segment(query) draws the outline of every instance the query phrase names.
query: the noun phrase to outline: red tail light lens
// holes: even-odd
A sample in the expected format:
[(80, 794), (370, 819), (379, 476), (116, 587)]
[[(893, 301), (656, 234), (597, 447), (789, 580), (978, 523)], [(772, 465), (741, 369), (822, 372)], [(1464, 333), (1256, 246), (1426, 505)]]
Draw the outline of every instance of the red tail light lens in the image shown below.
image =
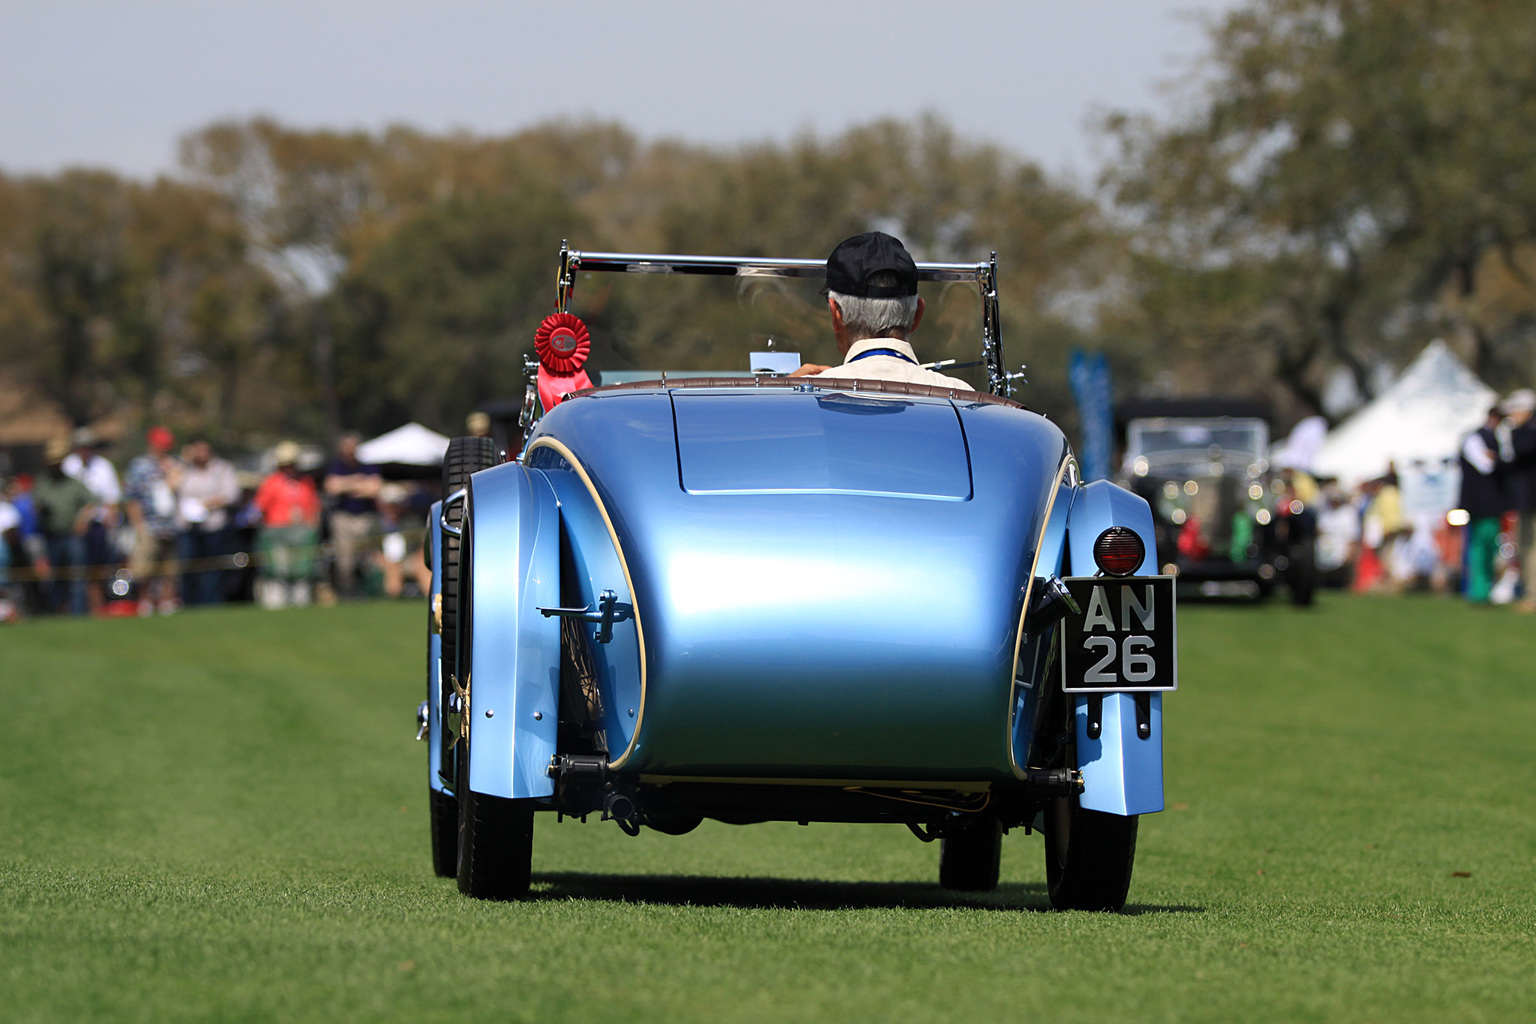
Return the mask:
[(1095, 542), (1093, 552), (1094, 558), (1100, 570), (1109, 575), (1124, 576), (1133, 574), (1141, 565), (1145, 556), (1145, 546), (1139, 535), (1129, 528), (1116, 526), (1104, 531)]

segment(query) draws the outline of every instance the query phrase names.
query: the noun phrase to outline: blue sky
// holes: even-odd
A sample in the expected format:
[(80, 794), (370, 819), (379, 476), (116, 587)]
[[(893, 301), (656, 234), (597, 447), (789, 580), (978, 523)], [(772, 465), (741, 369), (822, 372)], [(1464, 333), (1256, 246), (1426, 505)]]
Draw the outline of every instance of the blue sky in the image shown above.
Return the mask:
[(637, 3), (353, 2), (133, 0), (2, 0), (0, 15), (0, 170), (41, 173), (83, 163), (145, 176), (174, 169), (176, 140), (183, 132), (218, 118), (266, 113), (298, 126), (371, 127), (402, 121), (430, 130), (511, 131), (549, 118), (590, 116), (620, 120), (642, 135), (723, 144), (787, 137), (804, 129), (827, 133), (880, 116), (938, 111), (969, 137), (998, 142), (1055, 172), (1089, 176), (1104, 155), (1087, 128), (1091, 118), (1110, 107), (1168, 114), (1177, 104), (1157, 83), (1190, 76), (1205, 45), (1202, 21), (1233, 5), (1230, 0), (1083, 0), (947, 3), (659, 0)]

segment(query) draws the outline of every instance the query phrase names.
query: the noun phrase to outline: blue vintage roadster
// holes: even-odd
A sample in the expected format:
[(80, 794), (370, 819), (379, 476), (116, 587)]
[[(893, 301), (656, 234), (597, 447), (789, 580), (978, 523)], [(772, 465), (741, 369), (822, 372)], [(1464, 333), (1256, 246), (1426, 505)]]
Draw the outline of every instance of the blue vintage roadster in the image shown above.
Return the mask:
[[(445, 497), (434, 509), (428, 696), (417, 715), (428, 749), (434, 868), (475, 898), (517, 899), (529, 890), (533, 822), (540, 811), (680, 834), (711, 818), (737, 825), (765, 821), (888, 822), (940, 843), (939, 882), (957, 891), (995, 888), (1002, 835), (1012, 829), (1043, 833), (1050, 900), (1057, 908), (1120, 909), (1128, 895), (1139, 815), (1163, 809), (1161, 693), (1177, 686), (1173, 580), (1156, 575), (1154, 524), (1146, 501), (1108, 482), (1083, 483), (1061, 430), (1011, 398), (998, 332), (995, 259), (974, 264), (918, 263), (921, 281), (975, 283), (981, 298), (985, 392), (871, 380), (767, 376), (666, 376), (582, 389), (536, 418), (520, 456), (506, 462), (486, 437), (454, 440), (445, 463)], [(629, 271), (816, 279), (823, 261), (562, 252), (558, 309), (565, 314), (578, 272)]]

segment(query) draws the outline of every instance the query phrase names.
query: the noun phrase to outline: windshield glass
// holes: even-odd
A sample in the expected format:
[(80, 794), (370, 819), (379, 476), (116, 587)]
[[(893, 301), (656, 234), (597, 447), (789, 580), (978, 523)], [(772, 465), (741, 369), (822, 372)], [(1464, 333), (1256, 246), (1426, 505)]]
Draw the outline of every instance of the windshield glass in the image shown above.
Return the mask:
[[(592, 338), (587, 370), (595, 379), (613, 383), (668, 374), (732, 375), (749, 373), (755, 367), (751, 352), (798, 354), (785, 362), (835, 365), (841, 362), (820, 280), (771, 277), (708, 276), (661, 273), (578, 272), (569, 310), (586, 322)], [(923, 363), (954, 359), (959, 365), (978, 361), (981, 356), (981, 303), (978, 288), (973, 282), (922, 282), (919, 293), (926, 304), (922, 322), (910, 340)], [(986, 377), (981, 365), (938, 367), (984, 390)]]
[(1190, 419), (1164, 418), (1133, 421), (1128, 425), (1126, 459), (1128, 465), (1135, 465), (1140, 458), (1148, 467), (1157, 468), (1216, 461), (1245, 465), (1259, 460), (1265, 455), (1268, 445), (1268, 430), (1264, 420), (1220, 417), (1212, 419)]

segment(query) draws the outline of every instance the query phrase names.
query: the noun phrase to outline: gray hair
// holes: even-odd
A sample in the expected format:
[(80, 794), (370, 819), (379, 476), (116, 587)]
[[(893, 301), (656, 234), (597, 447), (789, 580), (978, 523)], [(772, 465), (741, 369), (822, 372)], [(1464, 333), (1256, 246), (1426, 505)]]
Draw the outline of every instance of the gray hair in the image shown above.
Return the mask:
[[(852, 296), (829, 290), (828, 295), (840, 310), (845, 328), (853, 342), (874, 338), (891, 337), (906, 340), (911, 332), (917, 309), (918, 299), (917, 295), (882, 298)], [(873, 276), (878, 285), (878, 274)]]

